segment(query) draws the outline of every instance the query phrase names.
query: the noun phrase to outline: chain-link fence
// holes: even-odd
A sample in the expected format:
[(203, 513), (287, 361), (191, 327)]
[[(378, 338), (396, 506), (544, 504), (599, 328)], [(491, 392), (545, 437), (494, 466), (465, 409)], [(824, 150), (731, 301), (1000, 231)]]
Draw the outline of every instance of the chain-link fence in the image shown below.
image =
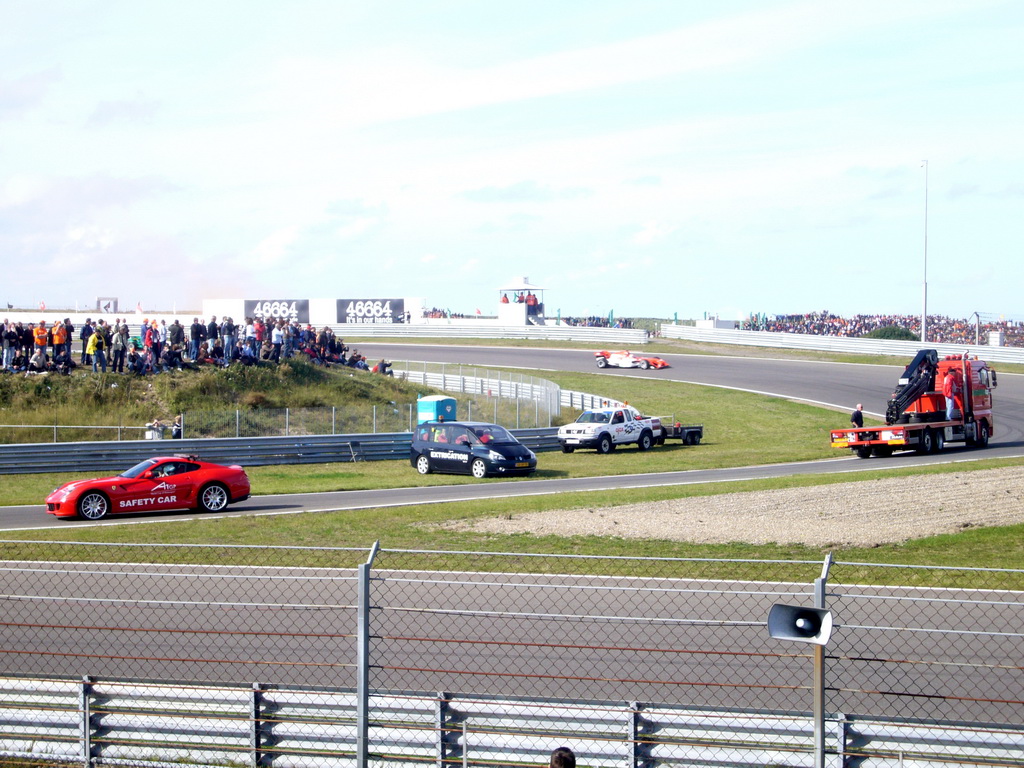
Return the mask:
[[(560, 389), (554, 383), (526, 374), (497, 372), (454, 364), (393, 362), (395, 375), (415, 383), (450, 393), (457, 397), (458, 419), (488, 421), (515, 429), (551, 426), (560, 413)], [(190, 411), (182, 415), (182, 434), (187, 438), (259, 437), (402, 432), (411, 432), (416, 422), (416, 403), (392, 403), (386, 404), (350, 404), (343, 407), (275, 408)]]
[[(455, 364), (395, 361), (392, 370), (394, 375), (425, 387), (450, 393), (457, 398), (458, 419), (497, 423), (512, 429), (540, 428), (557, 425), (561, 412), (561, 389), (552, 382), (527, 374), (491, 370)], [(416, 402), (391, 402), (382, 404), (349, 403), (344, 406), (191, 410), (182, 414), (182, 436), (189, 439), (324, 435), (367, 433), (411, 432), (416, 422)], [(94, 424), (0, 424), (0, 443), (136, 440), (146, 437), (170, 437), (170, 424), (162, 428), (139, 424), (123, 425), (115, 413), (79, 414)], [(570, 393), (585, 408), (587, 400), (600, 397), (583, 393)]]
[[(533, 554), (262, 547), (110, 545), (7, 541), (0, 562), (0, 678), (89, 681), (76, 695), (83, 725), (66, 738), (92, 733), (86, 752), (112, 763), (138, 740), (132, 759), (153, 762), (161, 751), (205, 764), (224, 764), (223, 753), (255, 765), (308, 766), (388, 764), (535, 765), (556, 745), (569, 744), (585, 765), (811, 765), (816, 755), (827, 765), (890, 766), (898, 762), (1024, 765), (1024, 571), (833, 564), (826, 599), (837, 625), (825, 650), (825, 717), (822, 734), (812, 716), (814, 646), (770, 638), (766, 617), (773, 603), (811, 606), (820, 562), (562, 556)], [(0, 755), (18, 753), (6, 709), (25, 697), (0, 680)], [(121, 713), (125, 719), (94, 717), (99, 704)], [(217, 733), (235, 727), (233, 753)], [(45, 723), (34, 726), (41, 744), (53, 730)], [(40, 682), (29, 697), (39, 718)], [(147, 717), (160, 738), (145, 739)]]
[(894, 759), (901, 753), (904, 760), (925, 759), (914, 747), (896, 746), (899, 722), (919, 724), (919, 738), (925, 746), (934, 740), (950, 742), (939, 751), (950, 761), (974, 762), (980, 756), (1022, 745), (1022, 735), (978, 726), (985, 724), (1024, 724), (1024, 572), (1018, 570), (880, 565), (839, 562), (830, 570), (828, 604), (837, 625), (827, 648), (825, 688), (828, 712), (843, 713), (849, 733), (848, 754), (863, 759)]

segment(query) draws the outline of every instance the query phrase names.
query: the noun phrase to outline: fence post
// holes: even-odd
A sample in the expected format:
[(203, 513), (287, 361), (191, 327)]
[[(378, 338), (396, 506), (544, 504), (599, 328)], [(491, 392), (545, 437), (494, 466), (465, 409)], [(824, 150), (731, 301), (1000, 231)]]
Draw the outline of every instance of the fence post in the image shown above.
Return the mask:
[(331, 434), (334, 435), (336, 434), (336, 406), (332, 406), (332, 430)]
[(92, 763), (91, 724), (91, 696), (93, 679), (89, 676), (83, 676), (79, 691), (79, 699), (81, 760), (84, 768), (89, 768)]
[(250, 755), (251, 765), (255, 768), (261, 765), (262, 756), (260, 750), (261, 714), (262, 694), (261, 685), (258, 683), (252, 683), (252, 694), (250, 700)]
[(285, 410), (285, 436), (290, 436), (290, 408), (286, 407)]
[(638, 728), (639, 716), (639, 702), (633, 701), (628, 703), (626, 745), (626, 758), (625, 765), (629, 768), (633, 768), (641, 764), (641, 758), (639, 752)]
[(446, 744), (446, 723), (448, 719), (448, 708), (449, 694), (443, 691), (437, 693), (437, 697), (434, 715), (435, 737), (435, 768), (444, 768), (446, 764), (447, 753)]
[(375, 403), (372, 407), (372, 433), (376, 435), (377, 429), (377, 407)]
[(379, 550), (379, 541), (375, 541), (371, 548), (367, 561), (358, 567), (357, 587), (358, 591), (357, 642), (357, 698), (355, 763), (358, 768), (368, 768), (368, 759), (369, 687), (370, 683), (369, 677), (370, 645), (369, 635), (370, 627), (370, 577), (374, 560)]
[(236, 433), (235, 437), (238, 438), (240, 435), (240, 412), (236, 408)]
[[(813, 648), (813, 709), (814, 731), (814, 768), (825, 768), (825, 650), (824, 646), (815, 644)], [(828, 574), (833, 561), (833, 555), (829, 551), (823, 563), (821, 574), (814, 582), (814, 608), (826, 610), (826, 593)]]

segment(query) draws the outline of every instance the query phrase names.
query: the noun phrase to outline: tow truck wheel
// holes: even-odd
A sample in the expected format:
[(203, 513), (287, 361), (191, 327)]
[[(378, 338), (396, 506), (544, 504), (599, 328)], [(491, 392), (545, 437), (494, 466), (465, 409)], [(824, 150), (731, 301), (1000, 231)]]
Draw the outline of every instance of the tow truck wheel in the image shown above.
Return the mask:
[(937, 453), (941, 452), (944, 448), (945, 442), (943, 430), (939, 430), (934, 433), (933, 448), (933, 452)]
[(891, 457), (893, 453), (893, 447), (887, 445), (883, 446), (879, 445), (874, 447), (872, 452), (874, 456), (882, 458)]
[(917, 454), (928, 454), (934, 452), (934, 442), (932, 430), (930, 428), (926, 428), (921, 435), (917, 447)]
[(654, 442), (652, 434), (646, 430), (641, 434), (637, 444), (638, 450), (644, 451), (648, 450), (653, 446)]
[(602, 435), (597, 446), (597, 452), (601, 454), (607, 454), (611, 452), (614, 446), (611, 439), (608, 435)]
[(872, 448), (869, 446), (859, 446), (855, 449), (858, 457), (864, 459), (869, 458), (872, 454)]
[(977, 447), (982, 448), (987, 447), (989, 440), (989, 429), (987, 423), (983, 421), (979, 421), (977, 428)]
[(575, 447), (567, 445), (563, 445), (562, 444), (561, 449), (563, 453), (568, 454), (573, 453)]

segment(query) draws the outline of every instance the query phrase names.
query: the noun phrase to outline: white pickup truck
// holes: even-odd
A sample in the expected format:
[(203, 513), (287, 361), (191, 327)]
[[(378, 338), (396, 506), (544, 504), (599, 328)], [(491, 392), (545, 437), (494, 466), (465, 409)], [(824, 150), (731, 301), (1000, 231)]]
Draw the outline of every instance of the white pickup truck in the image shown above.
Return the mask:
[(640, 450), (649, 450), (662, 435), (661, 419), (641, 415), (635, 408), (627, 405), (584, 411), (575, 422), (559, 427), (557, 438), (564, 453), (571, 453), (577, 448), (595, 448), (599, 453), (608, 454), (618, 445), (635, 443)]

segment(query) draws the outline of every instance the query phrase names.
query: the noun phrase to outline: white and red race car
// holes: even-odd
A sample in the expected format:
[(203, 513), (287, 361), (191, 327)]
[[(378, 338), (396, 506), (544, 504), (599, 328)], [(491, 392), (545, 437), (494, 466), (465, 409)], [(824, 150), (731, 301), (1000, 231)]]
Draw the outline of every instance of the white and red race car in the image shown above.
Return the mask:
[(601, 368), (614, 367), (624, 368), (659, 369), (670, 367), (669, 363), (657, 356), (637, 355), (626, 350), (618, 351), (609, 351), (603, 350), (594, 353), (597, 366)]

